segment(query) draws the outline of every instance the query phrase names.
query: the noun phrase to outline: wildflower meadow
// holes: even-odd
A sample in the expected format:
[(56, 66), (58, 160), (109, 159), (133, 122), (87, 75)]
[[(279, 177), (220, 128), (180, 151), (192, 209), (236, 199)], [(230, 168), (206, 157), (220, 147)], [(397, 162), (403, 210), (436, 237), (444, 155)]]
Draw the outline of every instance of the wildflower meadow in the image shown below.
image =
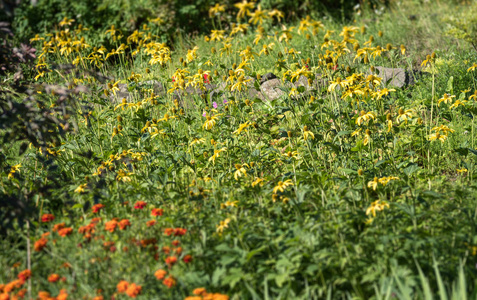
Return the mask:
[[(151, 9), (125, 1), (81, 8), (88, 1), (49, 7), (39, 0), (36, 9), (28, 0), (13, 13), (13, 23), (0, 22), (0, 80), (0, 300), (27, 299), (190, 299), (477, 299), (477, 181), (477, 145), (474, 119), (477, 112), (477, 2), (471, 1), (360, 1), (334, 14), (275, 1), (202, 1), (170, 10), (167, 4), (154, 14), (138, 17), (140, 9)], [(190, 15), (191, 20), (203, 19), (201, 26), (188, 25), (188, 33), (167, 18)], [(120, 4), (129, 15), (107, 14), (106, 7)], [(103, 9), (104, 19), (91, 22), (87, 14)]]

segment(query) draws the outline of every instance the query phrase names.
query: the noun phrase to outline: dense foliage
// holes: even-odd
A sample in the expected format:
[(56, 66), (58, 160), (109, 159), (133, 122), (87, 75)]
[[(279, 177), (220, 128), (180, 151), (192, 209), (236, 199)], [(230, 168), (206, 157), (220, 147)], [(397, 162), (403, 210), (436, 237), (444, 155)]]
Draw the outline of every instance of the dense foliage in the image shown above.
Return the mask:
[[(267, 299), (375, 298), (432, 299), (432, 294), (455, 299), (475, 298), (477, 251), (477, 185), (474, 181), (477, 150), (474, 117), (477, 112), (476, 55), (469, 44), (444, 49), (417, 49), (404, 43), (413, 31), (395, 27), (393, 14), (371, 15), (376, 19), (351, 15), (356, 19), (345, 25), (304, 15), (297, 23), (286, 23), (287, 15), (272, 2), (197, 3), (206, 7), (212, 29), (205, 35), (166, 44), (162, 17), (140, 20), (141, 9), (158, 9), (140, 1), (121, 17), (118, 2), (104, 6), (110, 16), (118, 20), (109, 24), (96, 18), (86, 1), (59, 5), (52, 19), (62, 16), (57, 24), (40, 23), (41, 31), (19, 17), (17, 30), (30, 37), (31, 46), (13, 48), (13, 33), (4, 25), (4, 36), (0, 101), (0, 192), (0, 231), (5, 241), (0, 247), (0, 281), (0, 299), (34, 298), (43, 299)], [(476, 5), (440, 6), (427, 13), (447, 17), (476, 9)], [(424, 29), (412, 17), (403, 23), (418, 32)], [(444, 28), (433, 28), (437, 41), (455, 41), (443, 36)], [(72, 8), (93, 14), (84, 19), (72, 13)], [(403, 13), (416, 10), (413, 5), (397, 11)], [(457, 29), (466, 24), (450, 22)], [(179, 12), (187, 5), (170, 9)], [(129, 18), (136, 24), (122, 23)]]

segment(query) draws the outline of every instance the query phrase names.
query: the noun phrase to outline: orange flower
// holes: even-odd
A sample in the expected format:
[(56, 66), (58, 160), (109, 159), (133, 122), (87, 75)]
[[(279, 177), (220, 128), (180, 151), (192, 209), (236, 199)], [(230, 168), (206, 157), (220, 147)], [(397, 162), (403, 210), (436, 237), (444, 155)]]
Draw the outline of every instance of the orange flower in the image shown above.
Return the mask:
[(173, 256), (168, 256), (170, 257), (167, 257), (165, 261), (167, 265), (168, 264), (170, 266), (171, 266), (177, 262), (177, 257)]
[(91, 224), (96, 224), (100, 222), (101, 220), (101, 218), (100, 217), (96, 217), (92, 219), (90, 223)]
[(68, 295), (66, 289), (61, 289), (58, 296), (57, 295), (56, 300), (67, 300)]
[(129, 297), (134, 298), (135, 298), (141, 293), (142, 287), (133, 283), (129, 285), (126, 291), (126, 293)]
[(162, 250), (165, 254), (169, 254), (170, 252), (170, 247), (168, 246), (164, 246), (162, 249)]
[(50, 235), (50, 232), (46, 232), (42, 234), (41, 237), (46, 237)]
[(146, 202), (142, 201), (137, 201), (134, 206), (135, 209), (143, 209), (147, 204)]
[(203, 300), (203, 298), (199, 296), (190, 296), (188, 297), (187, 297), (183, 300)]
[(0, 300), (10, 300), (9, 294), (7, 293), (4, 293), (0, 294)]
[(156, 271), (154, 275), (158, 280), (160, 280), (164, 279), (164, 278), (167, 273), (168, 272), (162, 269), (160, 269)]
[(146, 222), (147, 227), (155, 226), (154, 225), (158, 222), (155, 220), (151, 220)]
[(63, 237), (67, 236), (72, 234), (73, 230), (71, 227), (66, 227), (68, 228), (63, 228), (59, 230), (58, 229), (58, 234)]
[(179, 228), (175, 228), (174, 231), (174, 235), (177, 236), (182, 236), (186, 234), (187, 230), (188, 229)]
[(192, 256), (190, 255), (185, 255), (183, 259), (184, 263), (190, 263), (192, 260)]
[(19, 290), (16, 295), (17, 297), (22, 298), (26, 295), (27, 291), (27, 289), (21, 289), (23, 290)]
[(21, 287), (24, 283), (25, 282), (19, 279), (17, 280), (12, 281), (4, 286), (3, 291), (3, 292), (8, 293), (12, 292), (15, 289), (17, 289)]
[(61, 277), (57, 274), (50, 274), (48, 278), (48, 281), (53, 283), (58, 281), (60, 278)]
[(193, 293), (194, 295), (203, 296), (207, 293), (205, 288), (197, 288), (193, 290)]
[(163, 209), (158, 208), (154, 208), (153, 210), (152, 208), (151, 215), (154, 216), (162, 216), (163, 214)]
[(105, 223), (105, 230), (110, 232), (113, 233), (118, 225), (118, 222), (116, 220), (112, 220)]
[(43, 223), (47, 223), (53, 221), (55, 218), (53, 214), (43, 214), (41, 218), (41, 220)]
[(31, 271), (28, 269), (26, 269), (22, 271), (18, 274), (17, 278), (23, 282), (24, 282), (31, 277)]
[(43, 237), (41, 238), (35, 242), (34, 246), (34, 250), (38, 252), (39, 251), (40, 251), (44, 248), (45, 248), (48, 241), (46, 238)]
[(168, 277), (163, 280), (163, 284), (167, 286), (169, 288), (170, 288), (176, 285), (176, 280), (172, 277), (170, 276)]
[(92, 209), (93, 213), (97, 213), (101, 211), (100, 210), (104, 208), (105, 206), (102, 204), (97, 204), (93, 205)]
[(50, 293), (45, 291), (40, 291), (38, 294), (38, 296), (39, 300), (49, 300), (50, 298)]
[(174, 252), (179, 255), (182, 253), (182, 248), (180, 247), (176, 248), (175, 247)]
[(172, 228), (168, 228), (164, 229), (164, 234), (168, 236), (169, 236), (174, 233), (174, 229)]
[(177, 247), (180, 243), (181, 242), (177, 240), (173, 240), (175, 241), (172, 241), (172, 245)]
[(120, 281), (117, 285), (117, 291), (120, 293), (124, 293), (128, 289), (129, 283), (127, 281), (124, 280)]
[(58, 223), (60, 224), (55, 224), (53, 228), (53, 232), (59, 231), (61, 229), (65, 227), (65, 223)]
[(102, 296), (97, 296), (92, 299), (94, 300), (104, 300), (104, 297)]
[(226, 295), (221, 294), (217, 293), (213, 293), (215, 294), (209, 294), (207, 295), (211, 298), (209, 299), (216, 300), (229, 300), (229, 297)]
[(127, 229), (125, 228), (131, 226), (131, 224), (129, 220), (128, 219), (124, 219), (120, 221), (119, 224), (119, 228), (122, 230)]

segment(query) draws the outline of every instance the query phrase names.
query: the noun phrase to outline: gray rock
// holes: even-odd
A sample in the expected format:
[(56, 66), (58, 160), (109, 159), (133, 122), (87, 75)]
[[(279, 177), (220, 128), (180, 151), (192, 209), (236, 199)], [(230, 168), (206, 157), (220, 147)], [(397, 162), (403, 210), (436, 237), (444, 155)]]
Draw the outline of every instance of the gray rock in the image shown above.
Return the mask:
[(261, 79), (260, 84), (262, 84), (269, 80), (277, 78), (277, 76), (275, 74), (271, 73), (267, 73), (262, 76), (261, 75)]
[(152, 88), (155, 94), (158, 95), (163, 95), (167, 92), (165, 86), (160, 82), (156, 80), (149, 80), (147, 81), (139, 82), (138, 85), (139, 87), (146, 88)]
[(385, 86), (394, 87), (400, 88), (405, 86), (415, 84), (415, 77), (419, 74), (414, 71), (407, 71), (401, 68), (389, 68), (378, 66), (375, 69), (375, 74), (382, 78), (383, 78), (383, 83)]
[(274, 78), (265, 82), (261, 85), (260, 89), (264, 97), (269, 100), (274, 100), (285, 94), (279, 87), (283, 87), (284, 85), (278, 78)]

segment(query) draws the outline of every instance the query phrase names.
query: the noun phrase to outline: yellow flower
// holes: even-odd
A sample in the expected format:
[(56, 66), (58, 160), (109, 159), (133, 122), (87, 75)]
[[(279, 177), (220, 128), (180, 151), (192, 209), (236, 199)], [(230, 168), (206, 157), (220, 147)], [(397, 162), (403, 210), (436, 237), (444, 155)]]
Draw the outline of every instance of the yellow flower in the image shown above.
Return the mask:
[(403, 110), (404, 109), (399, 109), (398, 114), (399, 114), (397, 118), (396, 119), (397, 122), (399, 123), (403, 121), (405, 121), (407, 124), (407, 120), (412, 118), (412, 117), (414, 113), (415, 112), (411, 109)]
[(206, 139), (205, 141), (205, 138), (195, 138), (190, 142), (190, 146), (192, 146), (196, 144), (200, 144), (205, 143)]
[(258, 185), (263, 186), (264, 182), (264, 179), (256, 177), (255, 176), (255, 180), (252, 182), (251, 186), (252, 184), (252, 187), (254, 187)]
[(374, 189), (372, 190), (376, 190), (378, 185), (378, 178), (376, 177), (374, 177), (373, 181), (369, 181), (367, 185), (368, 187)]
[(297, 159), (298, 157), (298, 151), (289, 151), (285, 153), (282, 155), (289, 158), (293, 158)]
[(209, 161), (212, 161), (215, 165), (215, 160), (219, 157), (221, 152), (224, 152), (228, 149), (224, 147), (225, 148), (222, 148), (218, 150), (214, 149), (214, 153), (209, 159)]
[(254, 8), (254, 3), (252, 2), (247, 2), (247, 0), (244, 0), (240, 3), (235, 4), (233, 5), (239, 9), (239, 11), (237, 14), (237, 20), (246, 16), (246, 15), (249, 16), (250, 14), (250, 10)]
[(223, 233), (224, 229), (227, 228), (228, 228), (228, 224), (229, 224), (231, 220), (230, 218), (226, 218), (224, 221), (220, 221), (220, 225), (216, 225), (217, 229), (216, 228), (216, 232), (220, 234)]
[(461, 168), (463, 169), (457, 169), (456, 171), (459, 173), (466, 173), (469, 171), (465, 168)]
[(277, 191), (283, 192), (289, 186), (293, 186), (293, 183), (291, 179), (288, 179), (284, 181), (279, 181), (275, 187), (273, 189), (273, 193), (276, 194), (279, 192)]
[(394, 180), (399, 180), (399, 177), (391, 176), (387, 176), (389, 177), (383, 177), (379, 179), (378, 178), (379, 183), (380, 183), (384, 186), (386, 186), (389, 181)]
[(244, 123), (239, 125), (239, 127), (235, 132), (234, 130), (233, 134), (239, 134), (243, 131), (247, 132), (247, 128), (252, 125), (251, 124), (249, 121), (247, 121)]
[(73, 19), (68, 19), (66, 16), (59, 24), (60, 27), (72, 25), (71, 24), (76, 21)]
[(210, 41), (220, 41), (224, 39), (225, 30), (211, 30)]
[(456, 100), (456, 102), (450, 106), (450, 109), (453, 109), (458, 107), (459, 105), (464, 106), (466, 105), (464, 104), (468, 101), (462, 100), (464, 101), (458, 100)]
[(242, 75), (236, 80), (238, 81), (234, 84), (232, 86), (230, 90), (232, 91), (239, 90), (237, 91), (242, 91), (243, 88), (246, 87), (246, 83), (252, 80), (250, 79), (244, 79), (244, 75)]
[(130, 175), (134, 174), (132, 172), (128, 172), (124, 170), (120, 169), (117, 174), (116, 180), (118, 181), (129, 182), (131, 181), (131, 179)]
[(269, 10), (268, 15), (269, 17), (274, 18), (274, 17), (276, 18), (279, 23), (283, 17), (284, 19), (284, 15), (283, 12), (280, 11), (276, 9), (274, 9), (270, 11)]
[(447, 104), (451, 103), (453, 98), (457, 97), (454, 95), (452, 95), (445, 93), (442, 98), (441, 97), (438, 101), (438, 106), (440, 106), (440, 103), (443, 102)]
[(366, 211), (366, 215), (368, 215), (372, 214), (374, 218), (376, 215), (376, 211), (381, 211), (385, 209), (385, 208), (389, 208), (389, 204), (384, 201), (381, 202), (381, 200), (376, 200), (378, 201), (374, 201)]
[(248, 164), (242, 164), (244, 165), (239, 164), (235, 164), (236, 171), (234, 173), (234, 177), (237, 182), (240, 176), (241, 178), (243, 174), (246, 178), (247, 177), (247, 173), (245, 168), (243, 167), (249, 167)]
[(250, 14), (251, 18), (249, 19), (249, 23), (253, 23), (255, 26), (257, 23), (258, 22), (261, 26), (262, 24), (264, 19), (266, 19), (270, 16), (267, 15), (267, 11), (262, 10), (260, 4), (259, 4), (254, 12)]
[(356, 120), (356, 124), (359, 126), (365, 122), (369, 122), (369, 120), (373, 120), (374, 121), (377, 115), (373, 112), (371, 111), (366, 113), (365, 111), (361, 111), (360, 114), (360, 115)]
[(85, 193), (86, 191), (85, 189), (87, 188), (87, 184), (81, 184), (81, 185), (77, 187), (74, 191), (76, 193)]
[(14, 177), (14, 175), (15, 173), (20, 171), (21, 164), (17, 164), (17, 165), (12, 166), (10, 171), (7, 177), (9, 179), (15, 178)]
[(474, 71), (475, 71), (475, 70), (477, 67), (477, 63), (474, 63), (471, 67), (467, 69), (467, 72)]
[(309, 130), (307, 126), (305, 125), (303, 129), (303, 138), (305, 141), (309, 138), (313, 139), (315, 138), (313, 133), (310, 131)]
[(406, 49), (407, 48), (403, 45), (400, 46), (401, 54), (404, 55), (405, 55)]
[(209, 17), (213, 18), (211, 17), (218, 15), (222, 12), (225, 12), (226, 5), (220, 5), (218, 2), (217, 4), (209, 9)]
[(237, 207), (237, 205), (238, 201), (231, 201), (230, 200), (226, 201), (227, 202), (221, 204), (221, 208), (230, 207)]
[(348, 82), (346, 81), (342, 81), (340, 77), (338, 77), (334, 80), (336, 81), (331, 81), (331, 84), (329, 85), (328, 90), (329, 92), (334, 91), (337, 87), (344, 88), (348, 85)]
[(429, 141), (439, 140), (443, 143), (444, 143), (448, 136), (446, 133), (442, 134), (439, 132), (434, 132), (436, 133), (432, 133), (429, 137)]
[(208, 130), (212, 129), (215, 125), (218, 118), (221, 114), (217, 114), (217, 115), (210, 116), (206, 116), (206, 120), (202, 127), (203, 129)]

